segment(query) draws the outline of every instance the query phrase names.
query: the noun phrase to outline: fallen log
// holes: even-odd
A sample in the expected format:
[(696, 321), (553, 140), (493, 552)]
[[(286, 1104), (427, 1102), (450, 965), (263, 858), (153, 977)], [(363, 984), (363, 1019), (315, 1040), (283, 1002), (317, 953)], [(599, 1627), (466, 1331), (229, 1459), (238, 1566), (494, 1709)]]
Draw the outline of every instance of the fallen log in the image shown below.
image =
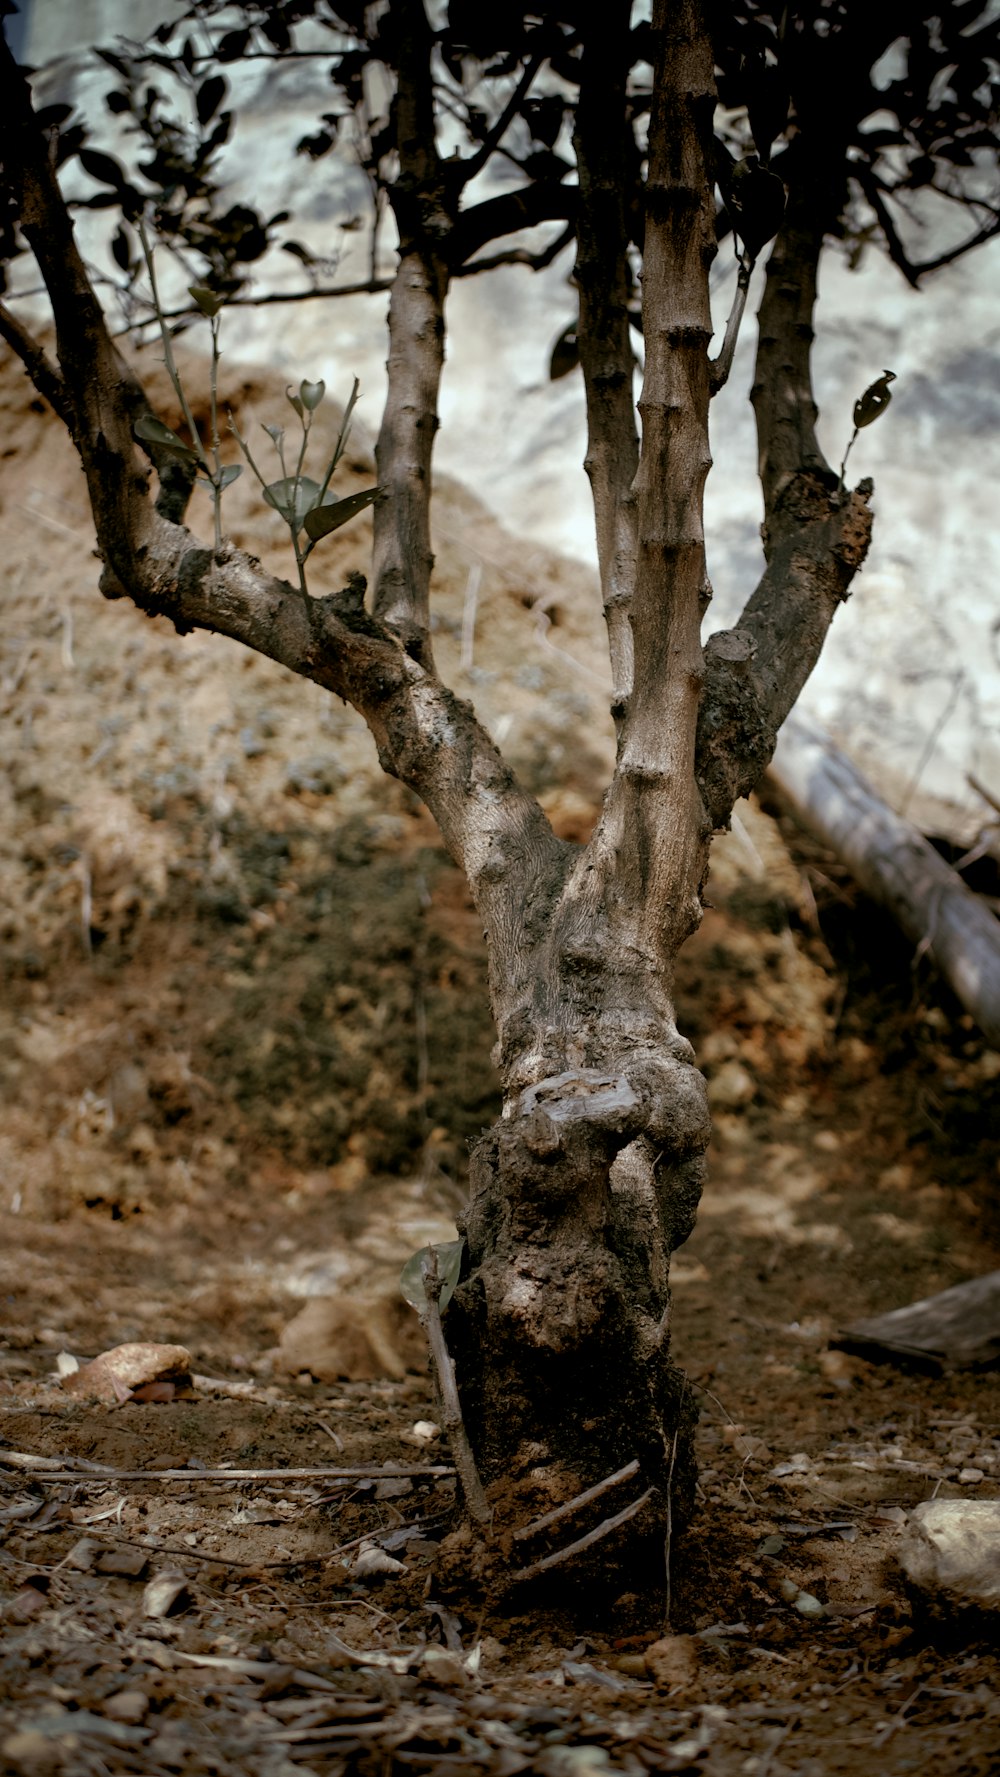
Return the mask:
[(992, 1046), (1000, 1048), (1000, 922), (910, 823), (892, 811), (853, 764), (823, 731), (796, 713), (785, 721), (770, 770), (774, 780), (801, 822), (836, 853), (868, 896), (886, 908), (921, 954), (927, 954)]
[(1000, 1363), (1000, 1270), (956, 1285), (937, 1294), (879, 1316), (862, 1319), (843, 1329), (831, 1343), (859, 1351), (869, 1358), (908, 1359), (939, 1371), (991, 1367)]

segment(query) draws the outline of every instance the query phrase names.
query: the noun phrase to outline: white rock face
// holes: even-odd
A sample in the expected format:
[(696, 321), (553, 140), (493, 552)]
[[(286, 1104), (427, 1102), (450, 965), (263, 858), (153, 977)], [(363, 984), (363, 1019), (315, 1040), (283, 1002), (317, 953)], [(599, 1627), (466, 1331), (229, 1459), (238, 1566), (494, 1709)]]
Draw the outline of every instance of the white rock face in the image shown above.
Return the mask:
[(928, 1501), (914, 1508), (904, 1533), (898, 1557), (909, 1580), (940, 1609), (957, 1610), (972, 1608), (992, 1612), (1000, 1612), (1000, 1501), (949, 1500)]
[[(875, 249), (855, 272), (831, 249), (822, 268), (814, 378), (821, 413), (820, 440), (832, 464), (839, 465), (851, 432), (853, 400), (887, 367), (896, 372), (892, 407), (878, 425), (860, 435), (850, 459), (851, 478), (874, 477), (877, 520), (873, 549), (802, 699), (802, 708), (829, 729), (895, 808), (925, 828), (970, 842), (993, 811), (968, 783), (969, 773), (1000, 794), (1000, 529), (995, 520), (1000, 471), (1000, 240), (941, 272), (917, 295)], [(548, 353), (575, 310), (569, 250), (541, 275), (517, 267), (455, 284), (448, 303), (449, 353), (442, 390), (437, 463), (472, 487), (514, 531), (581, 560), (580, 598), (595, 597), (593, 522), (586, 476), (584, 402), (579, 376), (548, 382)], [(367, 228), (341, 234), (341, 223), (367, 209), (361, 172), (329, 158), (313, 164), (293, 151), (331, 101), (324, 62), (284, 65), (251, 63), (226, 69), (240, 122), (229, 163), (232, 199), (294, 214), (288, 230), (322, 252), (343, 246), (336, 281), (350, 283), (367, 274)], [(229, 312), (223, 344), (228, 357), (273, 364), (290, 378), (323, 376), (335, 392), (361, 377), (361, 422), (375, 434), (384, 390), (386, 297), (382, 295)], [(706, 521), (714, 595), (707, 630), (732, 624), (762, 569), (755, 437), (749, 402), (755, 328), (746, 324), (731, 381), (714, 404)], [(33, 0), (27, 20), (27, 57), (38, 65), (59, 57), (45, 77), (46, 100), (69, 86), (94, 124), (95, 141), (114, 141), (103, 97), (115, 78), (72, 52), (82, 43), (147, 34), (166, 0)], [(278, 250), (258, 267), (261, 289), (299, 288), (302, 269)], [(716, 268), (716, 321), (724, 327), (734, 271), (726, 247)], [(106, 221), (82, 211), (78, 223), (104, 266)], [(928, 257), (945, 244), (932, 224), (924, 229), (918, 252)]]

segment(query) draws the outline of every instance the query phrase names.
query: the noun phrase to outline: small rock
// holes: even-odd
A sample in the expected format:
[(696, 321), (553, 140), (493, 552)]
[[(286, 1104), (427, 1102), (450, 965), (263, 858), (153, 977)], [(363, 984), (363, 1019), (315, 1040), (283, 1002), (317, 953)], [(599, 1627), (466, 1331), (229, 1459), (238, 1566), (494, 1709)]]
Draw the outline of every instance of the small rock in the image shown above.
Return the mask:
[(42, 1774), (60, 1770), (64, 1762), (62, 1750), (39, 1729), (26, 1729), (9, 1734), (0, 1745), (0, 1752), (8, 1766), (17, 1771)]
[(411, 1437), (415, 1440), (422, 1443), (429, 1443), (438, 1439), (441, 1435), (441, 1429), (436, 1423), (426, 1420), (419, 1420), (411, 1427)]
[(103, 1713), (113, 1720), (132, 1725), (140, 1725), (145, 1719), (149, 1709), (149, 1700), (145, 1692), (137, 1688), (129, 1688), (116, 1693), (106, 1699), (103, 1706)]
[(708, 1102), (713, 1109), (733, 1110), (753, 1100), (757, 1090), (755, 1081), (747, 1069), (738, 1061), (730, 1060), (723, 1063), (709, 1080), (707, 1086)]
[(961, 1469), (958, 1479), (961, 1484), (968, 1485), (975, 1485), (981, 1482), (985, 1478), (984, 1471), (976, 1467), (967, 1467)]
[(699, 1647), (694, 1637), (686, 1635), (668, 1635), (654, 1642), (645, 1652), (645, 1663), (648, 1674), (659, 1689), (675, 1695), (690, 1689), (697, 1681), (700, 1662)]
[(1000, 1611), (1000, 1501), (938, 1499), (918, 1505), (911, 1514), (900, 1546), (900, 1561), (909, 1581), (930, 1599), (937, 1609)]

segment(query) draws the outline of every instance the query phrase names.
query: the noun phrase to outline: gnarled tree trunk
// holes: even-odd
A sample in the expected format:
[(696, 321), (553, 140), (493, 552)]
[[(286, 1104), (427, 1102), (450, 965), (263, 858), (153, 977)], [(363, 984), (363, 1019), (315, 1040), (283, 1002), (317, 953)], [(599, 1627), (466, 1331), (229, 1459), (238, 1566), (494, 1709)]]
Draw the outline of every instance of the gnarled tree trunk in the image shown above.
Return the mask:
[[(868, 545), (867, 494), (843, 492), (816, 445), (808, 360), (824, 217), (815, 214), (815, 169), (804, 150), (789, 165), (789, 208), (768, 268), (754, 393), (765, 509), (766, 572), (734, 629), (699, 643), (708, 587), (702, 521), (710, 394), (725, 372), (711, 363), (708, 273), (716, 242), (712, 186), (713, 51), (699, 0), (656, 0), (652, 16), (653, 93), (643, 225), (627, 212), (626, 79), (630, 56), (628, 0), (613, 0), (583, 60), (576, 140), (580, 171), (577, 217), (580, 330), (601, 575), (613, 670), (618, 758), (594, 835), (584, 847), (561, 842), (474, 715), (438, 678), (430, 644), (429, 499), (447, 284), (486, 240), (557, 208), (543, 186), (462, 208), (460, 194), (483, 160), (442, 161), (433, 142), (433, 42), (422, 0), (393, 0), (400, 254), (390, 311), (389, 395), (379, 442), (374, 591), (365, 610), (357, 585), (319, 597), (271, 576), (231, 546), (204, 549), (181, 524), (186, 496), (169, 455), (147, 446), (161, 483), (154, 507), (133, 434), (146, 397), (110, 340), (24, 83), (7, 54), (0, 135), (5, 174), (52, 303), (59, 367), (1, 304), (0, 330), (68, 427), (86, 473), (109, 597), (130, 596), (141, 609), (236, 638), (350, 701), (367, 720), (384, 766), (424, 799), (469, 882), (486, 932), (504, 1110), (474, 1152), (463, 1275), (445, 1321), (468, 1432), (494, 1514), (494, 1545), (507, 1572), (537, 1573), (587, 1539), (621, 1578), (649, 1533), (670, 1534), (673, 1492), (690, 1478), (691, 1396), (670, 1365), (669, 1257), (692, 1229), (710, 1129), (703, 1083), (673, 1014), (675, 954), (698, 923), (711, 835), (756, 781)], [(641, 232), (645, 364), (636, 440), (628, 318), (628, 255)]]

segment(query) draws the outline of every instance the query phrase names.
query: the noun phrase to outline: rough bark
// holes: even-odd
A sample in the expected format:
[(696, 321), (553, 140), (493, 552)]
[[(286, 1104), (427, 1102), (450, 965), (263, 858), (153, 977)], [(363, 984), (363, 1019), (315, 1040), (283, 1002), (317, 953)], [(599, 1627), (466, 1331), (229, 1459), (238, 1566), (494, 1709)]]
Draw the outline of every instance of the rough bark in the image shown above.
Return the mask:
[[(669, 1256), (693, 1226), (709, 1126), (703, 1083), (676, 1028), (671, 993), (673, 957), (696, 920), (709, 833), (692, 771), (701, 673), (699, 634), (704, 573), (701, 502), (708, 462), (708, 269), (715, 241), (706, 161), (714, 91), (711, 51), (695, 4), (654, 7), (656, 105), (651, 122), (643, 306), (647, 359), (642, 399), (643, 442), (636, 478), (637, 552), (629, 615), (635, 641), (635, 677), (621, 727), (618, 764), (594, 835), (570, 868), (535, 937), (529, 908), (519, 975), (494, 987), (505, 1113), (474, 1154), (471, 1204), (466, 1219), (470, 1271), (451, 1308), (464, 1395), (500, 1520), (523, 1519), (535, 1498), (564, 1499), (637, 1458), (633, 1495), (606, 1532), (634, 1543), (668, 1522), (670, 1491), (689, 1470), (690, 1403), (669, 1359)], [(591, 387), (592, 445), (620, 435), (621, 344), (609, 353), (611, 393), (598, 382), (600, 359), (615, 326), (614, 307), (595, 317)], [(592, 478), (609, 537), (623, 492), (612, 464), (598, 451)], [(613, 214), (597, 251), (620, 252), (620, 222)]]

